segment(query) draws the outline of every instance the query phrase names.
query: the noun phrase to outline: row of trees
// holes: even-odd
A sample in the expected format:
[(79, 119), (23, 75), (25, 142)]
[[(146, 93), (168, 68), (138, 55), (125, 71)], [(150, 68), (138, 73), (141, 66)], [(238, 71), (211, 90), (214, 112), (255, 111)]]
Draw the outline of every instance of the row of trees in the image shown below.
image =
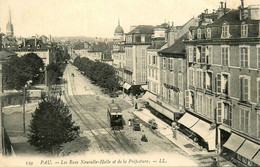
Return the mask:
[(74, 65), (81, 71), (85, 74), (84, 75), (91, 79), (93, 81), (100, 86), (107, 89), (111, 92), (115, 91), (118, 87), (118, 78), (115, 70), (111, 65), (97, 61), (93, 61), (89, 59), (84, 57), (84, 58), (77, 57), (74, 61)]

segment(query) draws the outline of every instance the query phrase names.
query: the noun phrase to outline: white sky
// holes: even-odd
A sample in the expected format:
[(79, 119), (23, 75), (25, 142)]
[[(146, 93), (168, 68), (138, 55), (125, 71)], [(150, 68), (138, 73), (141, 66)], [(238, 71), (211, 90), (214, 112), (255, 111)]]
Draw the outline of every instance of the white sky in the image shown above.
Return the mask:
[[(182, 25), (194, 16), (196, 16), (208, 8), (210, 12), (220, 6), (220, 0), (0, 0), (0, 25), (2, 32), (6, 33), (6, 25), (8, 21), (8, 7), (10, 6), (12, 17), (12, 22), (14, 26), (14, 32), (16, 36), (23, 36), (28, 37), (36, 34), (40, 35), (65, 36), (77, 36), (79, 35), (93, 37), (112, 37), (115, 29), (118, 23), (118, 18), (120, 18), (120, 23), (125, 32), (129, 32), (130, 26), (133, 25), (157, 25), (167, 21), (174, 22), (174, 25)], [(237, 9), (241, 2), (241, 0), (226, 0), (228, 8), (233, 8)], [(252, 4), (260, 4), (260, 0), (245, 0), (245, 6)]]

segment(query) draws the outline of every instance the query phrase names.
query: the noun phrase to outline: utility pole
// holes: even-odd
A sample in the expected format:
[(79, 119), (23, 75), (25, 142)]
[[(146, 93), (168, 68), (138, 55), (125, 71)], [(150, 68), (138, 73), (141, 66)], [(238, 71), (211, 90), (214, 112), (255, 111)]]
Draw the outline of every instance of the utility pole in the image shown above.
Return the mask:
[(25, 110), (26, 96), (26, 84), (23, 89), (23, 132), (25, 135)]

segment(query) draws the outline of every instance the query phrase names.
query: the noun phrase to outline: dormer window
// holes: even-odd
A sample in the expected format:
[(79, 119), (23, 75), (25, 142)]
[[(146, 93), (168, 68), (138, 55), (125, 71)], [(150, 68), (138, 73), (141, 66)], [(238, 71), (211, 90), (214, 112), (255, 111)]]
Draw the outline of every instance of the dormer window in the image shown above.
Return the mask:
[(192, 32), (190, 30), (188, 33), (188, 39), (191, 40), (192, 40)]
[(192, 30), (192, 39), (195, 39), (196, 30)]
[(39, 43), (37, 46), (37, 49), (40, 49), (41, 47), (41, 45)]
[(197, 29), (197, 38), (200, 39), (201, 39), (201, 29)]
[(222, 27), (222, 32), (221, 37), (224, 38), (228, 38), (229, 36), (229, 25), (226, 23), (224, 23)]
[(18, 47), (20, 50), (22, 46), (21, 45), (20, 43), (18, 46)]
[(209, 40), (211, 37), (211, 28), (207, 28), (206, 31), (206, 36)]
[(242, 22), (241, 29), (241, 37), (248, 37), (248, 25), (243, 23)]

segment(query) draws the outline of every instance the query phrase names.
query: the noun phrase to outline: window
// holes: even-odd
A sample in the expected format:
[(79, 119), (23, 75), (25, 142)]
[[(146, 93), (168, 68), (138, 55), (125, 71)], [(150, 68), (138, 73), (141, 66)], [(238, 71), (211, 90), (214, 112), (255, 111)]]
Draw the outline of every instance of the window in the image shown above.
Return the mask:
[(245, 46), (241, 46), (243, 47), (240, 47), (240, 67), (248, 68), (249, 66), (249, 62), (248, 64), (249, 60), (249, 47)]
[(154, 78), (154, 69), (152, 69), (152, 78)]
[(206, 78), (205, 76), (206, 84), (205, 82), (206, 86), (206, 89), (212, 91), (212, 72), (207, 71), (206, 73), (205, 71)]
[(243, 23), (242, 22), (241, 29), (241, 37), (248, 37), (248, 25)]
[(258, 46), (257, 49), (257, 61), (258, 69), (260, 69), (260, 46)]
[(250, 99), (250, 77), (248, 76), (240, 76), (240, 84), (241, 100), (244, 101), (249, 101)]
[(245, 109), (241, 108), (240, 111), (240, 130), (242, 130), (244, 132), (249, 133), (249, 124), (250, 118), (249, 120), (250, 114), (248, 109)]
[(193, 62), (193, 47), (191, 46), (187, 48), (189, 48), (188, 54), (189, 52), (189, 62)]
[(197, 29), (197, 38), (200, 39), (201, 39), (201, 29)]
[(212, 64), (212, 46), (208, 46), (207, 49), (206, 53), (207, 51), (206, 60), (206, 64), (210, 64), (208, 65)]
[(203, 111), (203, 106), (202, 108), (203, 104), (203, 95), (201, 94), (197, 94), (197, 112), (202, 113)]
[(214, 114), (213, 105), (213, 101), (211, 97), (206, 97), (206, 115), (210, 118), (214, 119)]
[(182, 109), (183, 107), (183, 92), (181, 90), (179, 93), (179, 108)]
[(145, 57), (145, 49), (141, 49), (142, 58), (143, 57)]
[(171, 90), (169, 88), (168, 90), (168, 101), (171, 102), (172, 100)]
[(155, 78), (157, 81), (158, 77), (157, 74), (158, 70), (156, 68), (155, 73)]
[(156, 60), (156, 56), (152, 56), (152, 64), (157, 64)]
[(216, 119), (217, 123), (222, 123), (222, 113), (224, 109), (224, 107), (223, 102), (217, 102), (217, 112)]
[(194, 86), (194, 82), (193, 69), (190, 68), (189, 71), (189, 84), (190, 86)]
[(196, 47), (193, 47), (193, 62), (196, 63), (196, 54), (197, 50)]
[(226, 66), (229, 65), (229, 47), (227, 46), (222, 46), (221, 49), (222, 61), (222, 65)]
[(149, 66), (151, 63), (151, 55), (148, 55), (149, 62)]
[(217, 79), (216, 77), (217, 83), (217, 87), (216, 85), (217, 93), (228, 95), (229, 95), (229, 75), (227, 74), (217, 74)]
[(146, 82), (146, 73), (144, 71), (142, 74), (142, 82)]
[(206, 49), (206, 47), (201, 47), (201, 63), (205, 63)]
[(163, 69), (166, 69), (166, 58), (163, 58)]
[(173, 59), (168, 59), (168, 68), (169, 70), (173, 70)]
[(223, 123), (227, 125), (232, 126), (232, 111), (230, 105), (226, 103), (223, 103), (224, 107), (223, 110), (224, 108), (223, 119)]
[(151, 77), (151, 69), (149, 67), (149, 77)]
[(229, 36), (229, 25), (226, 23), (224, 23), (222, 27), (222, 32), (221, 37), (224, 38), (228, 38)]
[(142, 62), (142, 69), (145, 70), (146, 68), (146, 63), (144, 59)]
[(178, 87), (181, 91), (183, 88), (183, 82), (182, 73), (179, 73), (178, 76)]
[(211, 37), (211, 28), (207, 28), (206, 31), (206, 36), (209, 40)]
[(199, 70), (197, 70), (197, 73), (196, 78), (197, 76), (196, 82), (197, 82), (196, 86), (199, 88), (203, 88), (204, 86), (203, 87), (204, 83), (204, 78), (203, 71)]

